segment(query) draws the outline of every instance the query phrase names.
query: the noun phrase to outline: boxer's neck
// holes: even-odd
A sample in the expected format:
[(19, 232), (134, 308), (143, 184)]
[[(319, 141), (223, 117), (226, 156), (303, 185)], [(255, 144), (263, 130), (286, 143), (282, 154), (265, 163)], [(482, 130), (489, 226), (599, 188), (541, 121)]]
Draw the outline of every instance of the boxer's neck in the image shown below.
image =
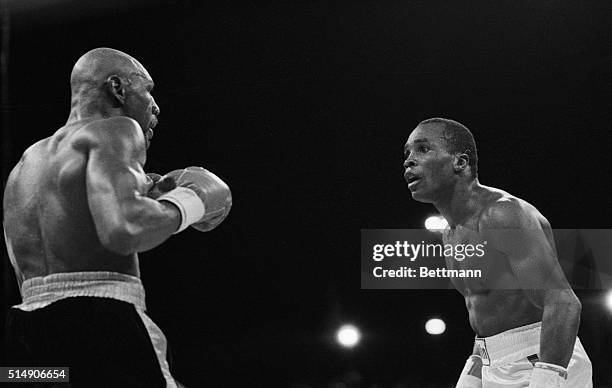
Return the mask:
[(67, 125), (77, 121), (89, 119), (93, 120), (125, 115), (121, 108), (116, 108), (107, 103), (107, 102), (100, 99), (84, 97), (73, 97), (71, 103), (71, 109), (69, 117), (67, 121)]
[(479, 211), (480, 207), (478, 199), (481, 186), (477, 178), (469, 181), (459, 181), (446, 192), (438, 201), (434, 202), (434, 206), (447, 221), (452, 229), (464, 223), (475, 213)]

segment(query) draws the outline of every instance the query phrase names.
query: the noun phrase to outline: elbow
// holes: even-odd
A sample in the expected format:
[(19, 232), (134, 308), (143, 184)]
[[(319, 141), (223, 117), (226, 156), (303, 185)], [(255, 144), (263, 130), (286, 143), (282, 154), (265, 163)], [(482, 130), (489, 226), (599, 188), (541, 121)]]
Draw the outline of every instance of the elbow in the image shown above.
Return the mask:
[(574, 319), (579, 320), (581, 315), (582, 308), (582, 304), (574, 292), (570, 290), (558, 301), (559, 307), (561, 311), (565, 311), (566, 316), (570, 319)]
[(580, 314), (582, 310), (582, 304), (578, 298), (573, 291), (570, 291), (567, 296), (565, 302), (566, 305), (568, 306), (579, 315), (581, 315)]
[(572, 313), (569, 318), (573, 321), (574, 321), (576, 325), (579, 325), (581, 319), (582, 305), (582, 304), (575, 294), (574, 296), (573, 294), (573, 300), (571, 303), (572, 308), (569, 310)]
[(544, 309), (550, 311), (563, 312), (568, 317), (580, 317), (582, 309), (582, 304), (571, 288), (566, 290), (556, 291), (552, 291), (548, 293), (548, 297), (546, 297), (544, 304)]
[(575, 300), (574, 304), (575, 308), (576, 311), (578, 316), (582, 315), (581, 314), (582, 308), (582, 304), (578, 298), (574, 295)]
[(103, 234), (100, 239), (101, 242), (104, 248), (113, 253), (123, 256), (127, 256), (137, 252), (138, 240), (137, 235), (126, 226), (122, 227), (118, 227), (113, 230)]

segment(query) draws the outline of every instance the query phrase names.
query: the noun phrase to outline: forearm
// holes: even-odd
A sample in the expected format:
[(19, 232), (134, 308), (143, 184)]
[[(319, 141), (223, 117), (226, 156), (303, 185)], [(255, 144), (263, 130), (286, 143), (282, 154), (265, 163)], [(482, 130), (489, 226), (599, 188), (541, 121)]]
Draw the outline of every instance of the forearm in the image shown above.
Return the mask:
[(544, 305), (543, 311), (540, 347), (539, 361), (557, 365), (567, 368), (570, 359), (572, 354), (580, 321), (581, 305), (578, 299), (571, 290), (556, 290), (554, 291), (549, 291), (548, 300)]
[(181, 217), (178, 209), (170, 203), (158, 201), (139, 195), (128, 200), (124, 199), (121, 203), (114, 202), (118, 205), (113, 206), (113, 201), (107, 201), (111, 205), (105, 206), (92, 200), (92, 213), (96, 226), (98, 236), (103, 246), (110, 251), (122, 255), (129, 255), (133, 253), (146, 251), (155, 247), (163, 242), (175, 232), (180, 224)]
[(181, 220), (180, 212), (173, 204), (166, 202), (162, 202), (141, 196), (137, 204), (131, 204), (126, 216), (126, 220), (128, 232), (127, 235), (130, 241), (131, 251), (136, 252), (141, 252), (149, 250), (159, 245), (169, 238), (179, 227)]

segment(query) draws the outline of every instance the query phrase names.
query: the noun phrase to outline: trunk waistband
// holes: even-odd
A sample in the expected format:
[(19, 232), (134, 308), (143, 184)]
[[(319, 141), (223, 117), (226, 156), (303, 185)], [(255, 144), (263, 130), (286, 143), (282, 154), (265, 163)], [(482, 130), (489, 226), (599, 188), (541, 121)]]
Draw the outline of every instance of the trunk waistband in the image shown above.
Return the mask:
[(540, 343), (541, 322), (536, 323), (512, 329), (490, 337), (475, 337), (475, 344), (477, 353), (482, 359), (484, 366), (495, 367), (522, 359), (539, 353)]
[(22, 303), (13, 307), (26, 311), (31, 311), (45, 307), (57, 301), (71, 297), (83, 296), (109, 298), (133, 304), (142, 311), (146, 311), (145, 292), (141, 280), (134, 276), (113, 272), (92, 272), (85, 272), (57, 273), (42, 277), (36, 277), (25, 280), (21, 287)]

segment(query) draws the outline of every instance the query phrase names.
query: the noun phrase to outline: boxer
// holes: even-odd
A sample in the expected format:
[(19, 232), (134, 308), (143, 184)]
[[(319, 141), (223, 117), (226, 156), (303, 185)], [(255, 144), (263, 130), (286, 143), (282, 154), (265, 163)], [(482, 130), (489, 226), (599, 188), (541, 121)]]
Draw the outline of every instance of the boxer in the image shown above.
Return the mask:
[(71, 109), (67, 123), (53, 134), (28, 148), (9, 176), (4, 193), (4, 233), (10, 259), (18, 281), (23, 301), (9, 310), (7, 321), (7, 361), (14, 366), (70, 366), (71, 387), (115, 386), (128, 387), (177, 387), (166, 360), (166, 339), (160, 328), (146, 315), (145, 294), (140, 278), (138, 253), (155, 248), (171, 236), (191, 226), (200, 231), (209, 231), (219, 225), (227, 215), (231, 206), (231, 194), (228, 186), (216, 175), (198, 166), (174, 171), (164, 176), (144, 173), (147, 153), (160, 110), (152, 95), (153, 80), (143, 65), (127, 54), (110, 48), (98, 48), (85, 53), (76, 63), (71, 74)]
[(551, 227), (546, 219), (534, 206), (504, 191), (480, 184), (478, 177), (478, 156), (473, 134), (463, 125), (450, 119), (434, 118), (420, 122), (411, 133), (405, 145), (404, 177), (414, 200), (433, 204), (450, 225), (443, 233), (444, 244), (473, 244), (486, 242), (485, 257), (477, 259), (455, 260), (451, 257), (445, 258), (449, 269), (481, 269), (486, 279), (452, 278), (453, 285), (464, 297), (470, 324), (476, 335), (473, 353), (468, 359), (457, 383), (456, 388), (523, 387), (537, 388), (560, 387), (575, 388), (592, 387), (592, 365), (577, 336), (581, 309), (581, 304), (566, 280), (557, 259)]

